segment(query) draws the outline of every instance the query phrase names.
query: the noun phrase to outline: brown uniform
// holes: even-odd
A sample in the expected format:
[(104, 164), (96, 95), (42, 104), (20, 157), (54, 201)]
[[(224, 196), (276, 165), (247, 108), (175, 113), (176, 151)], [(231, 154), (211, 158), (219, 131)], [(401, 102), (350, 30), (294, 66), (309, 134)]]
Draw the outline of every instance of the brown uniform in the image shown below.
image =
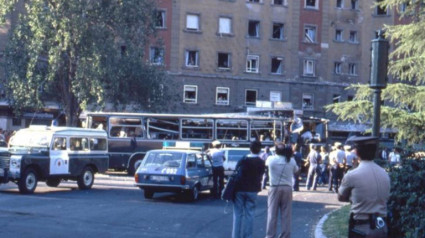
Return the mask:
[(369, 220), (371, 214), (382, 217), (386, 217), (387, 211), (387, 203), (390, 192), (390, 178), (385, 170), (372, 161), (363, 160), (357, 168), (347, 173), (343, 179), (339, 191), (339, 196), (348, 200), (351, 201), (351, 213), (353, 213), (355, 222), (354, 224), (354, 228), (362, 233), (367, 235), (358, 237), (387, 237), (387, 226), (380, 229), (373, 227), (372, 229)]

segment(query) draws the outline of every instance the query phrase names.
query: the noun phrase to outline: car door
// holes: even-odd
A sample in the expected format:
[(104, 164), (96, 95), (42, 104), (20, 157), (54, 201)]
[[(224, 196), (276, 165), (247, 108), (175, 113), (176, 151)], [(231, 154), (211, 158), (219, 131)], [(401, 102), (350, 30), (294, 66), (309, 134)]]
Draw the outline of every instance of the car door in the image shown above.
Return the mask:
[(52, 141), (53, 141), (50, 151), (50, 156), (49, 173), (50, 175), (69, 174), (69, 158), (67, 148), (67, 138), (65, 137), (54, 137)]
[(200, 176), (201, 182), (202, 185), (204, 190), (212, 188), (213, 184), (212, 175), (212, 166), (210, 160), (208, 160), (207, 156), (202, 154), (197, 154), (197, 165)]

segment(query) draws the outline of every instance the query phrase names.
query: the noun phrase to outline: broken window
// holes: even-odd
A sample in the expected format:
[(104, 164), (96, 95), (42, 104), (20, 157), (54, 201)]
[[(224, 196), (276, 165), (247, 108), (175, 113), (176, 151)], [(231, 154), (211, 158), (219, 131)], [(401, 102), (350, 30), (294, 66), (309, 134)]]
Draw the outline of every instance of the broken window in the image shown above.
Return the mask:
[(273, 28), (272, 37), (273, 39), (277, 39), (281, 40), (284, 39), (284, 24), (280, 23), (273, 23)]
[(158, 139), (162, 140), (167, 139), (179, 139), (179, 119), (173, 118), (151, 117), (152, 118), (147, 118), (147, 137), (150, 139)]
[(259, 37), (259, 32), (260, 22), (258, 21), (250, 20), (248, 26), (248, 36), (253, 37)]
[(313, 43), (317, 42), (316, 41), (316, 27), (314, 26), (305, 26), (304, 29), (304, 42)]
[(257, 96), (257, 90), (248, 90), (250, 89), (246, 90), (245, 100), (245, 104), (248, 105), (254, 105), (256, 104)]
[(271, 73), (276, 74), (282, 74), (283, 70), (282, 67), (283, 69), (283, 58), (279, 57), (272, 57), (271, 62)]
[(230, 54), (228, 53), (218, 53), (218, 68), (229, 69), (230, 67)]

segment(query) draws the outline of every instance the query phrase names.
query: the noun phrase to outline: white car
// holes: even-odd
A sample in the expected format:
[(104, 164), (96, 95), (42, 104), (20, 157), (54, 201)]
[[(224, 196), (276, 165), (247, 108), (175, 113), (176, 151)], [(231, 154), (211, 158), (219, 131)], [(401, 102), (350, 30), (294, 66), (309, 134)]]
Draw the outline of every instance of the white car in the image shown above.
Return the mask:
[(226, 177), (231, 175), (234, 172), (237, 162), (241, 159), (246, 155), (250, 153), (250, 149), (248, 148), (223, 148), (225, 149), (221, 149), (225, 152), (225, 157), (226, 159), (223, 164)]

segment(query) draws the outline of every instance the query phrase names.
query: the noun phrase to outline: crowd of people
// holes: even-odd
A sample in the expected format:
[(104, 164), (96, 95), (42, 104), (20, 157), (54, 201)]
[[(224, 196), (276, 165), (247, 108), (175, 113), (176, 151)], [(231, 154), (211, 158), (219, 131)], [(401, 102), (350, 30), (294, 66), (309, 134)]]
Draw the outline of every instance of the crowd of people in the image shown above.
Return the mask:
[[(332, 147), (312, 145), (304, 160), (299, 145), (281, 142), (276, 144), (273, 151), (268, 146), (261, 152), (261, 141), (252, 141), (250, 147), (250, 153), (238, 162), (235, 169), (238, 173), (238, 179), (236, 191), (233, 201), (233, 225), (232, 238), (247, 237), (252, 237), (257, 194), (263, 189), (268, 189), (266, 238), (280, 237), (287, 238), (291, 236), (292, 191), (299, 191), (300, 173), (302, 167), (308, 168), (305, 185), (307, 190), (316, 190), (318, 186), (327, 186), (329, 191), (337, 193), (339, 201), (351, 201), (352, 205), (350, 224), (350, 228), (357, 229), (356, 225), (373, 224), (384, 219), (386, 207), (385, 202), (389, 196), (389, 178), (385, 171), (373, 162), (374, 154), (377, 148), (377, 139), (360, 138), (351, 145), (344, 145), (338, 142), (334, 143)], [(220, 142), (214, 141), (214, 148), (209, 152), (213, 162), (214, 180), (214, 190), (217, 198), (224, 187), (222, 168), (222, 162), (226, 159), (220, 151)], [(373, 234), (365, 237), (385, 237), (387, 230), (385, 223), (376, 228), (368, 228), (360, 227), (360, 233)], [(371, 185), (358, 178), (368, 169), (372, 169), (377, 183)], [(387, 156), (389, 162), (395, 164), (400, 162), (399, 150), (395, 149), (393, 153)], [(371, 193), (366, 204), (359, 191)], [(280, 229), (276, 227), (280, 220)], [(374, 143), (367, 144), (370, 140)], [(348, 172), (356, 170), (356, 173)], [(370, 178), (370, 174), (364, 177)], [(280, 234), (276, 233), (280, 230)]]

